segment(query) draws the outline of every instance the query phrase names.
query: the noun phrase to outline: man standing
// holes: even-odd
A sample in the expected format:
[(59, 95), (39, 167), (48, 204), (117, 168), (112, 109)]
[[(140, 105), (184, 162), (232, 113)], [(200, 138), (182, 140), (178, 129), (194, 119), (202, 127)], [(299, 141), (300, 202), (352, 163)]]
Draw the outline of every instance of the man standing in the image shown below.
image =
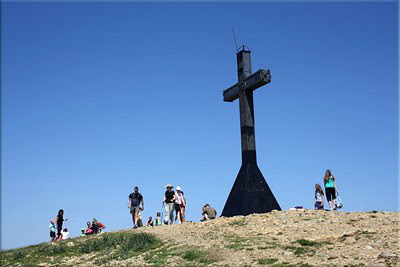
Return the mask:
[(175, 194), (176, 193), (172, 190), (173, 186), (171, 184), (167, 184), (166, 187), (167, 191), (166, 191), (163, 199), (163, 203), (165, 203), (165, 209), (164, 224), (168, 225), (169, 222), (169, 220), (171, 225), (173, 223), (173, 219), (174, 203), (176, 199)]
[(139, 207), (140, 203), (142, 203), (142, 207), (141, 209), (143, 212), (144, 208), (144, 201), (142, 196), (139, 192), (139, 190), (137, 186), (134, 187), (134, 192), (133, 192), (129, 195), (128, 202), (128, 208), (130, 208), (130, 212), (132, 215), (132, 220), (134, 225), (133, 228), (138, 228), (137, 223), (139, 211), (140, 208)]

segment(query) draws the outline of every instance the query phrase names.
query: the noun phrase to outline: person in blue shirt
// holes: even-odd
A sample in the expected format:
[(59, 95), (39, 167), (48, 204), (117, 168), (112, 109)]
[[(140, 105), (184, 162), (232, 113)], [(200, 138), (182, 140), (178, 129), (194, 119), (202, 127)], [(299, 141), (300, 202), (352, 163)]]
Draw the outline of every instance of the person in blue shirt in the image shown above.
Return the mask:
[(51, 239), (50, 242), (54, 242), (56, 239), (56, 231), (55, 222), (53, 218), (50, 222), (49, 229), (50, 227), (50, 235)]

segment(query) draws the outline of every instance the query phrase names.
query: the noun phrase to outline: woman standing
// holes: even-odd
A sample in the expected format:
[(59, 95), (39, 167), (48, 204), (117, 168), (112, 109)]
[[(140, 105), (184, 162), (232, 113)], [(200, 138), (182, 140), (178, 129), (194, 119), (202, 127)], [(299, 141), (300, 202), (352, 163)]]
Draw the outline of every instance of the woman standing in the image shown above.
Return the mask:
[[(324, 183), (325, 191), (328, 202), (331, 211), (332, 209), (336, 210), (336, 192), (338, 192), (336, 185), (334, 176), (332, 175), (330, 169), (326, 170), (324, 178)], [(332, 208), (332, 198), (334, 203), (334, 208)]]
[(61, 234), (62, 229), (63, 221), (67, 221), (68, 219), (63, 220), (65, 219), (63, 217), (64, 213), (63, 209), (60, 209), (56, 218), (57, 230), (57, 238), (60, 239), (62, 238), (62, 232)]
[(179, 223), (183, 223), (184, 221), (184, 209), (182, 212), (182, 208), (183, 210), (185, 206), (185, 202), (183, 194), (180, 187), (178, 186), (176, 187), (175, 200), (175, 208), (176, 214), (175, 221), (179, 220), (178, 221)]

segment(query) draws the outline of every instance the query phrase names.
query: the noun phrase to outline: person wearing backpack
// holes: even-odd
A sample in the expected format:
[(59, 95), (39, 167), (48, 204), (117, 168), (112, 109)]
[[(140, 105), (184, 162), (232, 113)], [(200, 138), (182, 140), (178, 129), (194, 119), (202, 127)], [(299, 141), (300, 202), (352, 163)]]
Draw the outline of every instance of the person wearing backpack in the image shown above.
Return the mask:
[[(331, 172), (328, 168), (325, 173), (324, 179), (324, 183), (325, 191), (328, 202), (330, 209), (331, 210), (335, 210), (337, 209), (336, 200), (336, 192), (338, 192), (336, 185), (335, 178), (331, 173)], [(332, 199), (334, 204), (333, 209), (332, 207)]]
[(324, 194), (322, 189), (320, 185), (320, 184), (317, 183), (315, 186), (314, 200), (314, 204), (315, 210), (322, 210), (324, 207)]
[(144, 203), (143, 196), (139, 193), (139, 189), (136, 185), (134, 188), (134, 192), (130, 193), (128, 199), (128, 207), (130, 210), (131, 215), (132, 213), (132, 220), (134, 225), (133, 228), (137, 228), (139, 226), (137, 225), (139, 210), (140, 209), (139, 207), (140, 203), (142, 203), (142, 207), (141, 209), (143, 212), (144, 208)]

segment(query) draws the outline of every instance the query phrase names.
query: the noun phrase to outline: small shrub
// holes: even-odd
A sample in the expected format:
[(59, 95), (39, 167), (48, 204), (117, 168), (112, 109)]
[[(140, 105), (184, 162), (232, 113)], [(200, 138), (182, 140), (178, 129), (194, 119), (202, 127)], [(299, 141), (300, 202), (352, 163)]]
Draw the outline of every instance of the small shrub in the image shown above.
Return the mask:
[(295, 255), (299, 255), (304, 254), (307, 252), (307, 249), (302, 247), (297, 247), (294, 252)]
[(304, 239), (298, 239), (300, 240), (295, 241), (299, 244), (303, 246), (317, 246), (321, 244), (318, 242), (308, 240)]
[(13, 252), (11, 257), (15, 260), (20, 259), (24, 257), (25, 257), (26, 253), (20, 250), (17, 250)]
[(278, 261), (278, 259), (274, 258), (261, 258), (257, 260), (259, 264), (272, 264)]

